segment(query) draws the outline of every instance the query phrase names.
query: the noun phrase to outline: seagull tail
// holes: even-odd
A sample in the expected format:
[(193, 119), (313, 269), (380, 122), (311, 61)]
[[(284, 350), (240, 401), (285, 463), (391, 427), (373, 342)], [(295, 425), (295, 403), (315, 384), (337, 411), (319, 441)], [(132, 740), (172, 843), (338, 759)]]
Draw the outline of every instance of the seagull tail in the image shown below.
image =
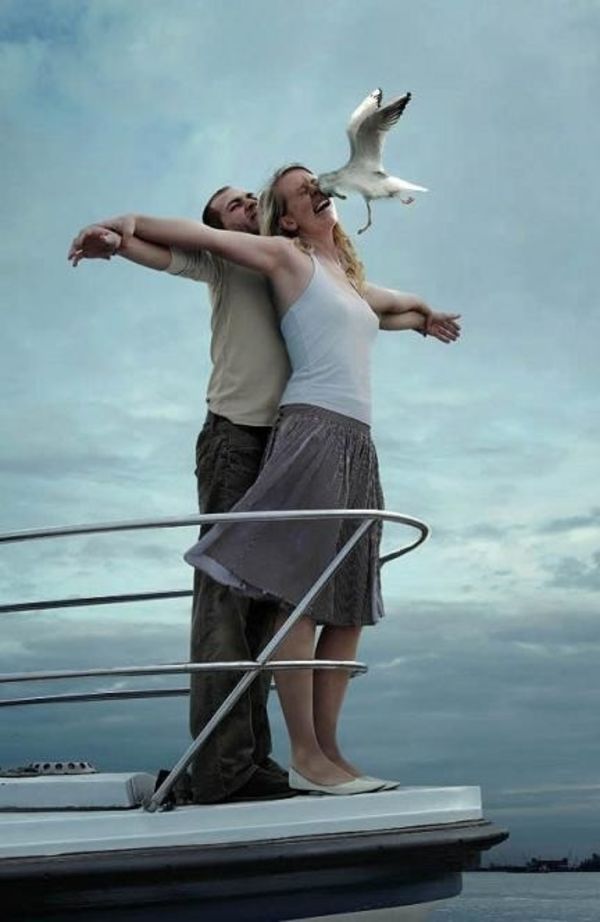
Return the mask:
[(393, 196), (401, 194), (405, 192), (428, 192), (427, 188), (420, 185), (414, 184), (396, 177), (388, 177), (386, 184), (386, 190), (390, 196)]

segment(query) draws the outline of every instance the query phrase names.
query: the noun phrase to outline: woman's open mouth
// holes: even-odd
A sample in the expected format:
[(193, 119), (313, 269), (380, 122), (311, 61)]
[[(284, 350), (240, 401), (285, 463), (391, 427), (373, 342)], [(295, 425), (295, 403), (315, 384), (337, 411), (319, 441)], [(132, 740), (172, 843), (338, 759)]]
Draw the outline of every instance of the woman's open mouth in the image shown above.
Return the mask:
[(330, 199), (328, 197), (320, 199), (313, 207), (314, 214), (319, 214), (325, 210), (330, 206)]

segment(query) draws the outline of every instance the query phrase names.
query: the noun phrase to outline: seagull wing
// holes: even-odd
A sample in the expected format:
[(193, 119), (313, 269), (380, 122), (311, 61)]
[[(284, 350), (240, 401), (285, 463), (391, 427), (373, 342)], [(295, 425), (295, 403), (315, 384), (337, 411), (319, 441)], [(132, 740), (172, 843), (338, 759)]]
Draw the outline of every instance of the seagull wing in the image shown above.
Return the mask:
[(364, 99), (354, 111), (351, 116), (347, 128), (347, 132), (350, 143), (352, 147), (356, 134), (365, 118), (377, 111), (381, 103), (383, 94), (381, 88), (377, 88)]
[[(411, 93), (405, 95), (374, 111), (367, 111), (366, 103), (370, 97), (361, 104), (353, 115), (348, 130), (351, 141), (352, 154), (350, 163), (355, 167), (383, 172), (382, 157), (382, 151), (386, 133), (399, 119), (411, 98)], [(358, 121), (351, 136), (350, 129), (356, 116)], [(365, 106), (365, 114), (360, 113)]]

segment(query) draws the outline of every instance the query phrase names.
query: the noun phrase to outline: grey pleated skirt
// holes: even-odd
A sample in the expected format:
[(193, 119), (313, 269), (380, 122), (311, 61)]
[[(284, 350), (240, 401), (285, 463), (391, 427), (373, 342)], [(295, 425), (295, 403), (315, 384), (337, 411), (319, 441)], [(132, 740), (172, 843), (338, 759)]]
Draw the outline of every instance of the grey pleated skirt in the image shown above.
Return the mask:
[[(296, 404), (283, 407), (271, 435), (257, 480), (231, 511), (354, 508), (384, 508), (376, 454), (368, 425), (350, 417), (312, 405)], [(215, 524), (185, 555), (186, 561), (215, 579), (249, 596), (274, 598), (295, 606), (360, 524), (358, 520), (333, 520)], [(306, 612), (319, 624), (354, 626), (376, 623), (383, 615), (379, 566), (381, 523), (376, 521), (366, 533)]]

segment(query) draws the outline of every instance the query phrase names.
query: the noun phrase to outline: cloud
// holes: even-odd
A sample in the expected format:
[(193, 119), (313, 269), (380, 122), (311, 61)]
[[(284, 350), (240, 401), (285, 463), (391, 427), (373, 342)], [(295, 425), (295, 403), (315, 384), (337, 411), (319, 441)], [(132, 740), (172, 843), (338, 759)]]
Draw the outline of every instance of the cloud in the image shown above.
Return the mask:
[(568, 532), (576, 530), (600, 527), (600, 507), (594, 507), (589, 513), (554, 519), (548, 521), (540, 525), (539, 531), (542, 533), (554, 534)]
[(561, 588), (595, 591), (600, 590), (600, 551), (593, 553), (589, 563), (573, 557), (561, 557), (554, 565), (546, 567), (552, 574), (552, 578), (547, 584)]

